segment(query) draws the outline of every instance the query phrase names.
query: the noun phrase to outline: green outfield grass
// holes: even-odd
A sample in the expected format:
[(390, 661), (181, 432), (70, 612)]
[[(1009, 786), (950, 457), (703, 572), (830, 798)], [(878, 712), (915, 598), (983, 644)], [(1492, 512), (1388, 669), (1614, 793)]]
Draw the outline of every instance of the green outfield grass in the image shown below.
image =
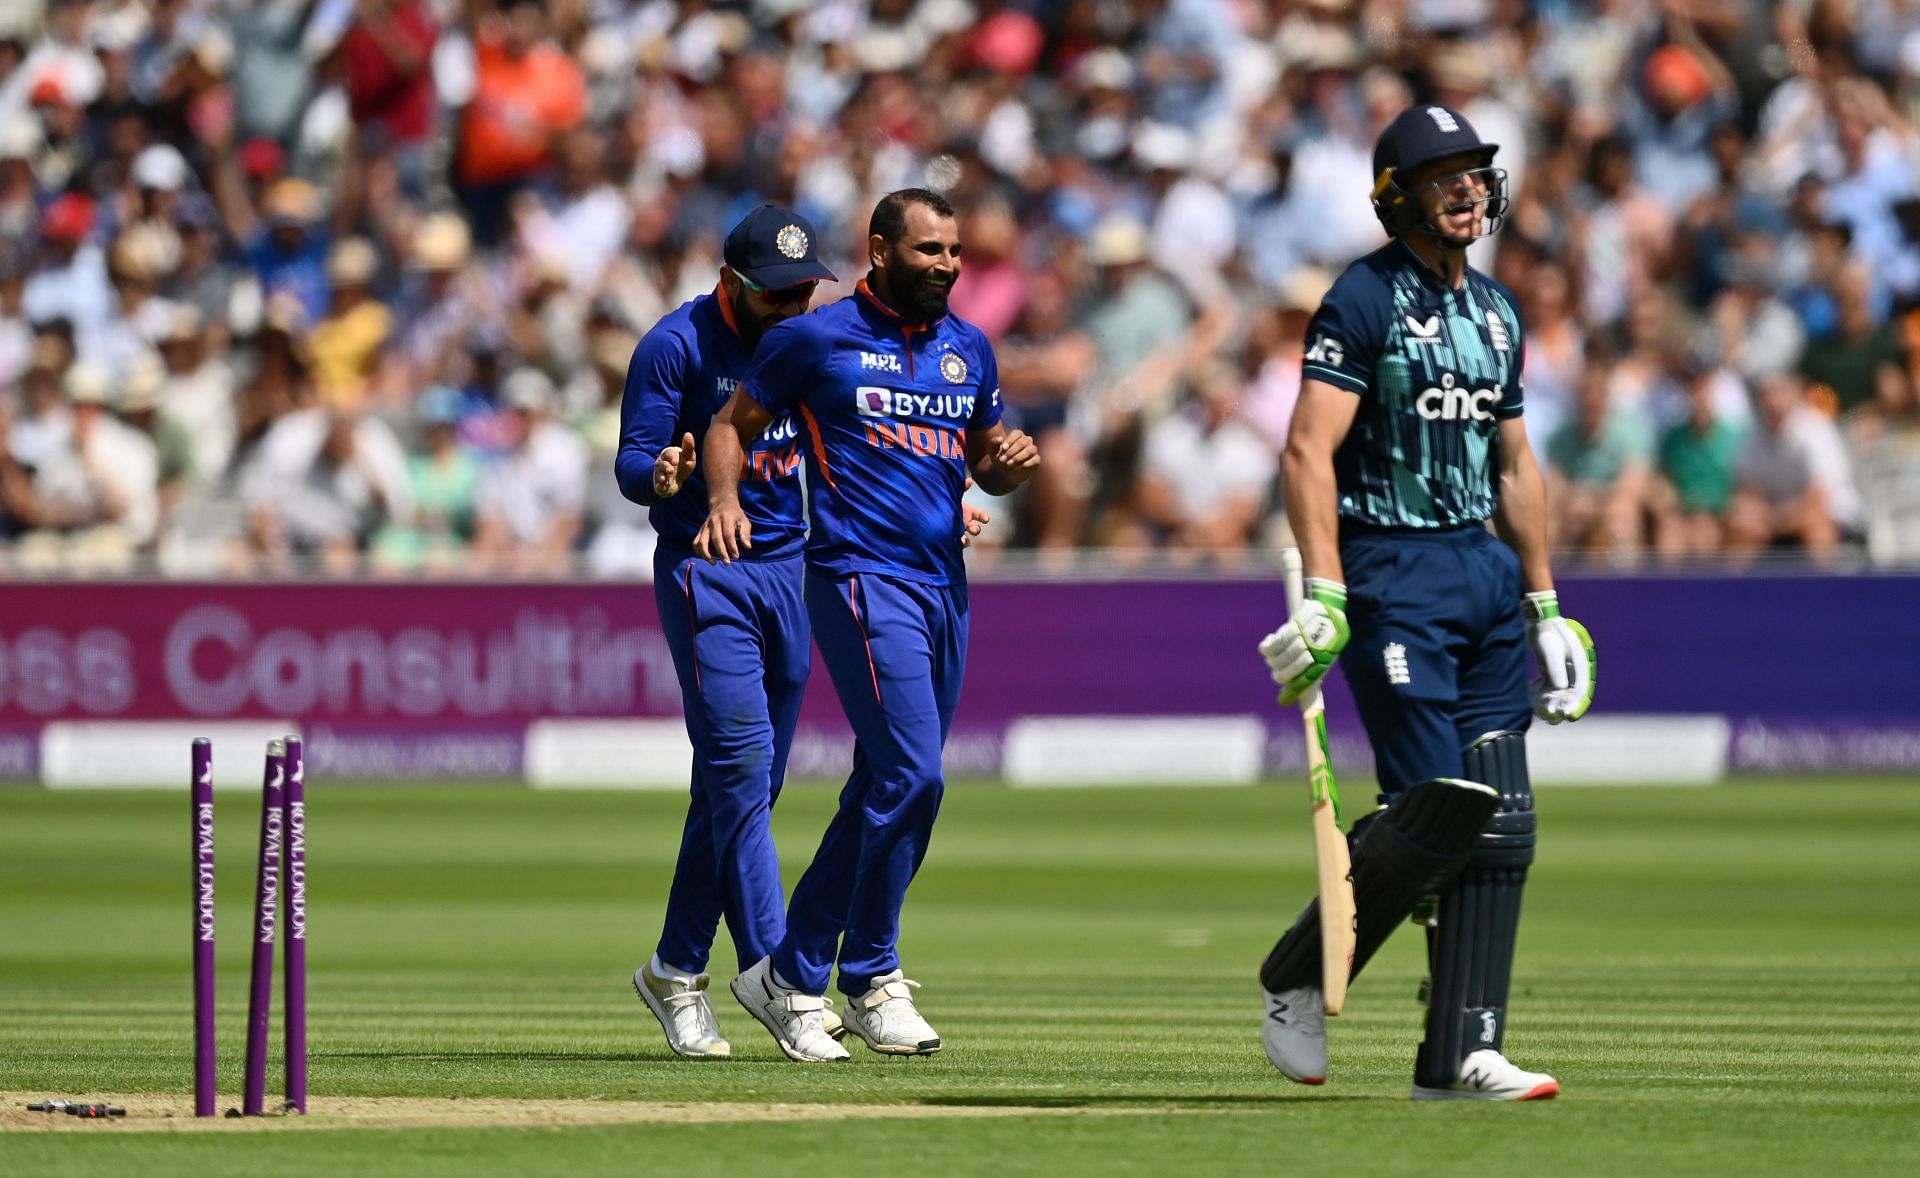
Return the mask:
[[(873, 1174), (1136, 1173), (1715, 1174), (1920, 1173), (1920, 786), (1913, 782), (1740, 782), (1713, 790), (1543, 790), (1541, 856), (1528, 897), (1508, 1049), (1520, 1063), (1554, 1071), (1566, 1089), (1560, 1101), (1529, 1106), (1413, 1106), (1406, 1098), (1419, 1023), (1420, 940), (1410, 932), (1389, 943), (1331, 1028), (1333, 1076), (1317, 1091), (1286, 1084), (1260, 1053), (1256, 964), (1312, 886), (1303, 783), (1245, 789), (1026, 792), (957, 785), (906, 913), (905, 962), (949, 1048), (932, 1060), (889, 1061), (865, 1051), (831, 1069), (791, 1065), (724, 991), (732, 952), (717, 954), (718, 1013), (737, 1056), (715, 1064), (674, 1061), (627, 980), (652, 947), (683, 807), (672, 794), (541, 794), (520, 789), (309, 786), (312, 1086), (316, 1099), (394, 1096), (910, 1105), (925, 1116), (816, 1122), (156, 1133), (132, 1123), (84, 1125), (65, 1133), (0, 1132), (0, 1172), (24, 1174), (389, 1173), (805, 1173), (807, 1165)], [(0, 792), (0, 1091), (79, 1096), (97, 1092), (186, 1094), (190, 1080), (187, 827), (185, 794)], [(220, 794), (222, 1092), (238, 1089), (256, 796)], [(794, 879), (834, 800), (827, 787), (792, 788), (775, 822)], [(1008, 1117), (952, 1116), (1000, 1108), (1041, 1110)]]

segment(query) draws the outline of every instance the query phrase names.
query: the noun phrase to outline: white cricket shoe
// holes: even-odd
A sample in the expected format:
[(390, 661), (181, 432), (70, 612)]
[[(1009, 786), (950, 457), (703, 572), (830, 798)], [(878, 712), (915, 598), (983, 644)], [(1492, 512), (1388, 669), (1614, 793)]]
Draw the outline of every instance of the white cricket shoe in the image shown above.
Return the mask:
[(1451, 1087), (1433, 1088), (1414, 1084), (1411, 1095), (1413, 1100), (1459, 1100), (1516, 1101), (1550, 1099), (1558, 1095), (1561, 1087), (1551, 1075), (1527, 1071), (1513, 1064), (1496, 1050), (1480, 1049), (1469, 1054), (1462, 1065), (1459, 1078)]
[(1270, 1062), (1289, 1079), (1307, 1085), (1324, 1084), (1328, 1061), (1323, 1000), (1319, 988), (1305, 986), (1277, 993), (1263, 991), (1266, 1002), (1266, 1018), (1263, 1031), (1263, 1043)]
[(846, 1021), (848, 1030), (876, 1052), (895, 1055), (930, 1055), (941, 1050), (940, 1036), (917, 1011), (910, 991), (920, 983), (904, 978), (903, 971), (898, 969), (873, 979), (873, 986), (864, 994), (850, 1001)]
[(731, 989), (744, 1008), (766, 1027), (787, 1056), (796, 1062), (833, 1062), (849, 1059), (849, 1053), (835, 1041), (827, 1027), (827, 999), (781, 986), (774, 981), (770, 958), (764, 958), (730, 982)]
[(650, 961), (633, 974), (633, 987), (661, 1024), (670, 1047), (677, 1055), (688, 1058), (723, 1058), (730, 1056), (730, 1044), (719, 1034), (707, 993), (711, 978), (705, 972), (690, 979), (665, 979), (653, 974)]

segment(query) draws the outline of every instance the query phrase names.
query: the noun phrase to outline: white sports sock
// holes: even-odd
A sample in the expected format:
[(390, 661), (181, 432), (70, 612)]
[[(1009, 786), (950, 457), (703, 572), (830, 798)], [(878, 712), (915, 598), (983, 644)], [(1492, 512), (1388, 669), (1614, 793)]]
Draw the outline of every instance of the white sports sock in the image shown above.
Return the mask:
[(649, 964), (649, 971), (663, 980), (686, 982), (690, 983), (699, 977), (699, 974), (680, 969), (664, 962), (656, 953), (652, 958)]

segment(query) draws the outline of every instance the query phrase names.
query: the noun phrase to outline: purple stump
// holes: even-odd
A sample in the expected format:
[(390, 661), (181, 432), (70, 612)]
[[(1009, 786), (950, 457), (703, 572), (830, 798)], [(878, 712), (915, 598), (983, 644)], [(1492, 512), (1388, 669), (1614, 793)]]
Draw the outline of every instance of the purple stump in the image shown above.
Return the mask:
[(191, 813), (191, 852), (194, 865), (193, 888), (194, 1072), (195, 1116), (206, 1117), (216, 1116), (215, 917), (214, 805), (212, 790), (212, 747), (210, 739), (200, 737), (192, 742)]
[(281, 848), (284, 819), (285, 742), (278, 739), (268, 742), (264, 778), (251, 973), (242, 1110), (242, 1115), (253, 1116), (263, 1114), (266, 1064), (281, 870)]
[(306, 946), (306, 856), (303, 749), (300, 737), (291, 735), (285, 739), (285, 814), (284, 868), (286, 876), (286, 899), (284, 1000), (285, 1012), (285, 1105), (288, 1112), (307, 1112)]

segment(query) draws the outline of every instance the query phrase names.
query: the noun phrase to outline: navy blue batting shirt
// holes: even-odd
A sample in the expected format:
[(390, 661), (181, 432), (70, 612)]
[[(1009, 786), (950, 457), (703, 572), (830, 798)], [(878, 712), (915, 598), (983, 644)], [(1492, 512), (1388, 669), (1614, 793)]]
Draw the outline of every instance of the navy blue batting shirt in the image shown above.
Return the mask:
[(1331, 288), (1309, 325), (1302, 375), (1355, 393), (1362, 399), (1353, 426), (1333, 457), (1340, 515), (1370, 525), (1434, 530), (1485, 522), (1498, 505), (1498, 475), (1495, 451), (1499, 421), (1523, 414), (1524, 335), (1516, 299), (1503, 285), (1469, 267), (1462, 288), (1456, 291), (1398, 239), (1351, 264)]

